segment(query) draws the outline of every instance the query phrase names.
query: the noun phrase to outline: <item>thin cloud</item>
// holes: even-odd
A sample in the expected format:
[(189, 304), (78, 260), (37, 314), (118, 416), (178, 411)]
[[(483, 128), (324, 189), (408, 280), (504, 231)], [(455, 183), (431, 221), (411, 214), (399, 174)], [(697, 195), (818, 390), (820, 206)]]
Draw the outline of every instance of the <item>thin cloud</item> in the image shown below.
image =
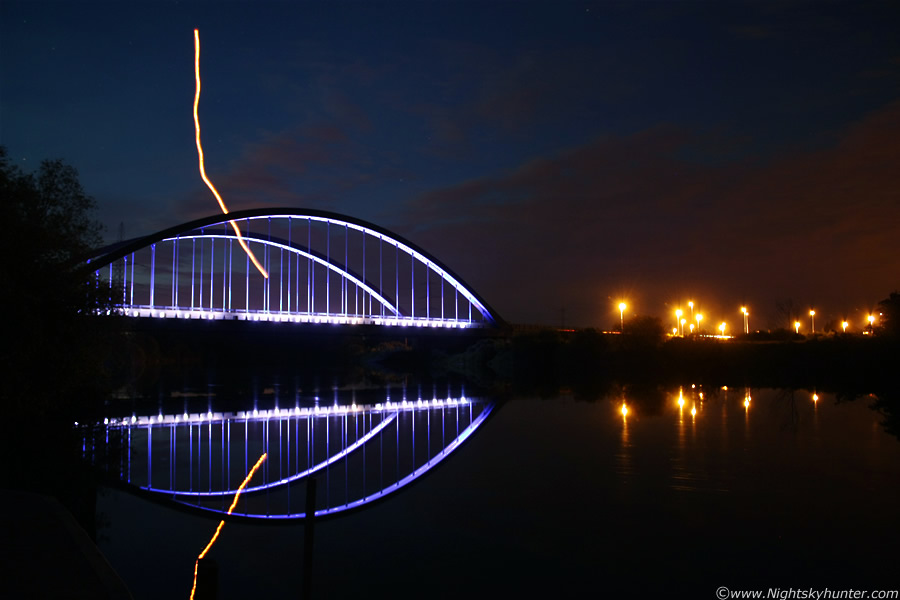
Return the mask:
[[(872, 113), (836, 133), (838, 141), (831, 147), (800, 152), (759, 164), (743, 159), (709, 165), (684, 159), (693, 144), (704, 143), (703, 136), (672, 128), (657, 128), (626, 137), (604, 138), (549, 159), (532, 161), (511, 172), (423, 194), (398, 219), (398, 228), (431, 249), (476, 286), (502, 313), (504, 306), (522, 305), (516, 298), (530, 297), (535, 308), (507, 316), (514, 320), (537, 320), (554, 316), (564, 306), (573, 307), (570, 317), (591, 325), (598, 317), (596, 303), (622, 282), (641, 281), (648, 301), (661, 305), (675, 290), (700, 288), (708, 296), (732, 303), (757, 296), (759, 304), (774, 302), (770, 289), (799, 298), (815, 294), (821, 299), (846, 295), (848, 287), (857, 289), (859, 298), (891, 292), (872, 288), (870, 281), (896, 280), (900, 269), (900, 255), (889, 251), (900, 222), (900, 102)], [(879, 265), (860, 269), (861, 264), (873, 261)]]

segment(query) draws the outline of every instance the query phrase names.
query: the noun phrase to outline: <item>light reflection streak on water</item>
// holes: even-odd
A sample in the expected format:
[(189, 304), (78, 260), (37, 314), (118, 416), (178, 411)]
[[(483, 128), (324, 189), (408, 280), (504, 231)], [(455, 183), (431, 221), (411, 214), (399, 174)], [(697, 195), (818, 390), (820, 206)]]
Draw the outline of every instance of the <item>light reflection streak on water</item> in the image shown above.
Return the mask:
[(616, 456), (617, 470), (620, 476), (627, 481), (633, 473), (632, 461), (631, 457), (632, 447), (629, 434), (628, 417), (629, 411), (626, 403), (623, 397), (619, 411), (622, 422), (621, 429), (620, 449)]
[(722, 449), (723, 453), (727, 450), (729, 439), (728, 417), (729, 393), (728, 386), (723, 386), (722, 392), (720, 430), (722, 433)]
[(744, 408), (745, 418), (745, 438), (748, 438), (750, 433), (749, 416), (749, 412), (752, 398), (750, 388), (745, 388), (743, 404)]
[(819, 420), (818, 403), (819, 397), (816, 391), (814, 391), (812, 396), (813, 406), (813, 424), (814, 430), (816, 434), (816, 438), (818, 439), (819, 427)]
[(679, 387), (677, 400), (675, 403), (678, 409), (677, 424), (677, 452), (675, 460), (673, 461), (672, 484), (672, 489), (682, 491), (694, 489), (691, 483), (696, 479), (694, 473), (687, 467), (688, 463), (688, 447), (684, 411), (686, 401), (684, 397), (683, 387)]

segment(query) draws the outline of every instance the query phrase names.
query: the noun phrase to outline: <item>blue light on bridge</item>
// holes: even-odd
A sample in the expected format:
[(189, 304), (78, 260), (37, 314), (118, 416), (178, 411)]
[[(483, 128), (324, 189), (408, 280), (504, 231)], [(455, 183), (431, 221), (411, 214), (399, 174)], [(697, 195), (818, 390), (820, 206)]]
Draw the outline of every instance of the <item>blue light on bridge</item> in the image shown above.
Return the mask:
[(482, 425), (494, 408), (493, 403), (461, 396), (455, 397), (380, 402), (367, 405), (355, 404), (225, 412), (137, 415), (104, 419), (106, 435), (118, 431), (128, 448), (117, 468), (121, 480), (133, 489), (181, 506), (188, 506), (218, 515), (226, 510), (227, 499), (233, 496), (251, 459), (265, 451), (269, 457), (256, 482), (242, 492), (241, 511), (232, 514), (252, 519), (302, 519), (306, 480), (317, 476), (319, 494), (317, 516), (336, 515), (362, 507), (399, 490), (425, 474), (463, 444)]
[(400, 237), (374, 225), (353, 218), (321, 211), (274, 209), (229, 213), (228, 219), (240, 221), (246, 242), (252, 246), (271, 277), (263, 279), (240, 249), (224, 215), (217, 215), (98, 250), (89, 262), (99, 278), (110, 283), (120, 314), (134, 317), (215, 320), (259, 321), (316, 324), (367, 325), (390, 327), (463, 328), (493, 326), (501, 321), (491, 308), (457, 276), (428, 253)]

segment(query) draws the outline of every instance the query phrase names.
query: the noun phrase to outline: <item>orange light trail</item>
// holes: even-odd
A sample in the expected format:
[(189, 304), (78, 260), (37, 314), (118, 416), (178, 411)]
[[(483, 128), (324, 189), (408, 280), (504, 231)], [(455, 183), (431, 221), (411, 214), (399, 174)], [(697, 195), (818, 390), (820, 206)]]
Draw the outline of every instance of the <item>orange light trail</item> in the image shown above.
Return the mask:
[[(225, 524), (224, 518), (219, 523), (213, 536), (210, 541), (200, 554), (195, 562), (193, 585), (190, 596), (190, 600), (194, 599), (196, 589), (199, 560), (203, 559), (218, 538)], [(251, 469), (236, 492), (232, 503), (227, 511), (227, 515), (231, 515), (238, 502), (239, 496), (252, 478), (255, 473), (267, 458), (267, 453), (263, 453), (255, 464)]]
[[(198, 110), (201, 87), (201, 83), (199, 67), (200, 46), (199, 37), (199, 30), (195, 28), (194, 33), (195, 59), (195, 80), (196, 84), (193, 108), (193, 113), (199, 162), (199, 170), (203, 180), (215, 197), (223, 213), (228, 214), (229, 212), (221, 196), (206, 174), (204, 162), (204, 155), (201, 142)], [(264, 278), (269, 278), (268, 273), (259, 262), (243, 238), (237, 223), (233, 220), (229, 222), (234, 230), (240, 245)]]

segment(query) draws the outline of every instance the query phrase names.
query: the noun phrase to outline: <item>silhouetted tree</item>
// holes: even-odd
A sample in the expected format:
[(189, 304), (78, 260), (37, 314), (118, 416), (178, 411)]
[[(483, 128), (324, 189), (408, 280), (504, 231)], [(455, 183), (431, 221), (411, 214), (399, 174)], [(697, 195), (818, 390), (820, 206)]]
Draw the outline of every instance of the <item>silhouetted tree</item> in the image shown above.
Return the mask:
[(658, 346), (663, 340), (665, 331), (660, 319), (656, 317), (646, 316), (636, 316), (625, 322), (624, 334), (629, 337), (638, 341), (641, 346), (648, 346), (653, 347)]
[(799, 317), (800, 312), (791, 298), (776, 301), (775, 305), (776, 313), (776, 321), (772, 329), (785, 329), (790, 331), (794, 331), (794, 323)]
[(831, 319), (826, 321), (822, 327), (822, 331), (828, 333), (838, 333), (842, 331), (841, 323), (841, 319)]
[(900, 390), (894, 389), (889, 390), (883, 390), (875, 394), (875, 399), (870, 408), (879, 412), (882, 418), (881, 424), (884, 428), (885, 432), (900, 439)]
[(900, 338), (900, 293), (894, 292), (879, 303), (880, 318), (877, 324), (879, 334), (887, 335), (891, 337)]
[(9, 472), (5, 480), (16, 486), (56, 495), (73, 509), (76, 516), (89, 521), (93, 518), (91, 498), (83, 513), (77, 505), (83, 486), (78, 437), (72, 423), (93, 420), (108, 394), (102, 362), (110, 339), (106, 336), (110, 319), (99, 320), (95, 314), (107, 306), (108, 286), (100, 286), (83, 261), (89, 249), (99, 245), (101, 226), (89, 216), (95, 202), (82, 189), (75, 169), (58, 160), (44, 161), (35, 173), (27, 174), (11, 164), (5, 148), (0, 147), (0, 215), (4, 228), (0, 249), (0, 304), (5, 321), (4, 343), (0, 349), (4, 383), (0, 387), (0, 404), (4, 412), (0, 434), (0, 442)]

